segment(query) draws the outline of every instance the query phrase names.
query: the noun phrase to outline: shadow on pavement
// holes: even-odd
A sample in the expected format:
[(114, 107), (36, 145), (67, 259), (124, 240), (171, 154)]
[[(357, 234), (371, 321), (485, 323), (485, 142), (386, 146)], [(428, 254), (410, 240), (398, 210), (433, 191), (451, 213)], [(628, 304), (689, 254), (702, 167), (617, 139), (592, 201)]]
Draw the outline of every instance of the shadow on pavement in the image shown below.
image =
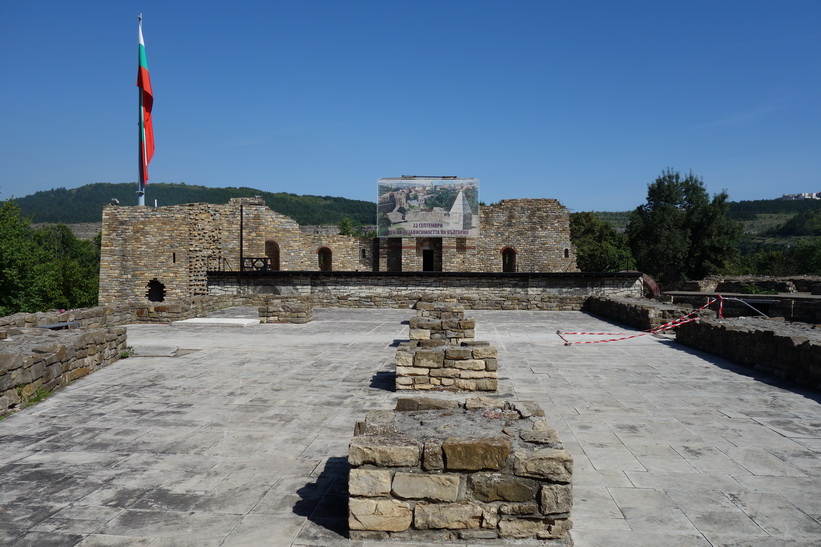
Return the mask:
[(316, 477), (314, 482), (309, 483), (296, 491), (301, 499), (293, 506), (293, 513), (308, 518), (308, 524), (300, 535), (300, 540), (310, 539), (321, 543), (348, 537), (348, 477), (350, 467), (346, 457), (332, 457), (327, 460), (321, 473)]

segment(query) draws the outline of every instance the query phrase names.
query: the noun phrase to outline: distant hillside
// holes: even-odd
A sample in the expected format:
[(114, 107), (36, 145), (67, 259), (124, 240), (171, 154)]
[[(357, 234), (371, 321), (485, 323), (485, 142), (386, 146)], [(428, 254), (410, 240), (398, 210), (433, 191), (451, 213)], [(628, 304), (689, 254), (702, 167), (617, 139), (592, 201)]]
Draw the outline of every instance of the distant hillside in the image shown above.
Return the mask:
[[(302, 225), (337, 224), (347, 216), (356, 223), (368, 225), (375, 224), (376, 204), (372, 202), (337, 197), (300, 195), (289, 193), (272, 193), (250, 188), (212, 188), (183, 184), (154, 183), (147, 187), (146, 204), (153, 206), (155, 198), (160, 206), (199, 202), (219, 204), (227, 203), (230, 198), (261, 196), (271, 209), (292, 218)], [(115, 198), (123, 205), (134, 205), (136, 201), (136, 183), (93, 183), (74, 189), (58, 188), (15, 199), (24, 214), (39, 223), (67, 223), (100, 222), (103, 206)]]
[[(785, 246), (794, 245), (801, 237), (821, 236), (821, 200), (794, 200), (772, 199), (734, 202), (729, 202), (729, 216), (742, 224), (743, 239), (750, 245), (774, 245)], [(594, 212), (600, 219), (609, 223), (617, 230), (623, 232), (629, 221), (630, 211), (618, 212)]]

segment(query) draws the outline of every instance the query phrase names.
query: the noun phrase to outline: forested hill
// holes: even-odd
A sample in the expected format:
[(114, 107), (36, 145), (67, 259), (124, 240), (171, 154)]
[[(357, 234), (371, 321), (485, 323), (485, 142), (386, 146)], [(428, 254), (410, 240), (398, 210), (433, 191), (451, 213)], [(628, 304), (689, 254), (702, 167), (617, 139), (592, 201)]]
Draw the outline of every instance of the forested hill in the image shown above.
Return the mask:
[[(201, 202), (220, 204), (227, 203), (230, 198), (261, 196), (271, 209), (292, 218), (302, 225), (329, 224), (337, 225), (345, 216), (357, 223), (367, 225), (375, 224), (376, 206), (374, 202), (347, 199), (339, 197), (299, 195), (288, 193), (272, 193), (250, 188), (212, 188), (183, 184), (152, 183), (147, 186), (145, 205), (153, 206), (155, 200), (162, 206)], [(74, 189), (57, 188), (14, 199), (25, 216), (39, 223), (65, 223), (100, 222), (102, 206), (115, 198), (123, 205), (136, 205), (136, 183), (93, 183)]]
[[(771, 199), (767, 200), (756, 200), (733, 202), (728, 202), (728, 216), (735, 220), (745, 222), (754, 222), (761, 217), (770, 216), (777, 216), (776, 222), (784, 222), (797, 215), (802, 217), (821, 214), (821, 200), (796, 200)], [(631, 211), (619, 211), (617, 212), (596, 212), (596, 216), (622, 231), (627, 225)]]

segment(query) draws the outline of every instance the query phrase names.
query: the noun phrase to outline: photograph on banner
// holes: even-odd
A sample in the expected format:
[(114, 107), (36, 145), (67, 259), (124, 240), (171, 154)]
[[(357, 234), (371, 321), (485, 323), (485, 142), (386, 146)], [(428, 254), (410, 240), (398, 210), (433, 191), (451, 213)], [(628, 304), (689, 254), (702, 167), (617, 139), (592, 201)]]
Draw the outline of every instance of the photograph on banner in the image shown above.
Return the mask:
[(479, 180), (472, 178), (440, 177), (415, 177), (383, 178), (378, 180), (378, 190), (377, 233), (378, 237), (447, 237), (474, 238), (479, 236)]

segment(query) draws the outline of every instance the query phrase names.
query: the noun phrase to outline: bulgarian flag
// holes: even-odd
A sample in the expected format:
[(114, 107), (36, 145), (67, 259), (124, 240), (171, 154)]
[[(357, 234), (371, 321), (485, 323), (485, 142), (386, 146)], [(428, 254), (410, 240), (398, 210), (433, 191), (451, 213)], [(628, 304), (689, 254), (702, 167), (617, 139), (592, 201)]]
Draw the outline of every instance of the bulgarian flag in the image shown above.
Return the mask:
[(147, 183), (148, 177), (148, 166), (154, 154), (154, 139), (152, 117), (153, 98), (142, 30), (142, 18), (140, 14), (138, 29), (138, 66), (137, 85), (140, 89), (140, 114), (139, 118), (140, 132), (139, 146), (140, 150), (140, 163), (141, 185)]

